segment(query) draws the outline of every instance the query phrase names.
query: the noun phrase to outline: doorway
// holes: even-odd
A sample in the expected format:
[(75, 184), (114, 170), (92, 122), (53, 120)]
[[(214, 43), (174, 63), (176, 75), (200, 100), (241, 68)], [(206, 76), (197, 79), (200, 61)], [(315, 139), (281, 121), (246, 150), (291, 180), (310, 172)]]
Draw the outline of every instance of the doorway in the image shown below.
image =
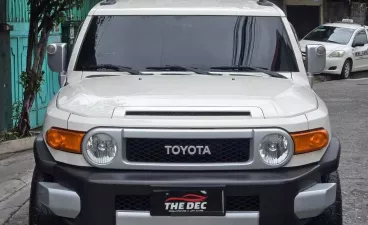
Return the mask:
[(286, 7), (287, 13), (287, 17), (289, 21), (294, 27), (298, 36), (300, 39), (302, 38), (312, 30), (318, 26), (320, 25), (320, 6), (291, 5), (287, 5)]

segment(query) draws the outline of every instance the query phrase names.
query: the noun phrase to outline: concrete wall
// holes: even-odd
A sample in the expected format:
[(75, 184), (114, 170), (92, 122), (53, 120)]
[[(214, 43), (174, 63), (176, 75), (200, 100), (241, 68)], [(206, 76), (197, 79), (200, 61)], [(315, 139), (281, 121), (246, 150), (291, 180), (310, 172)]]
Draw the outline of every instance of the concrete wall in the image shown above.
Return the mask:
[(351, 17), (354, 21), (355, 22), (361, 24), (365, 24), (366, 19), (367, 5), (368, 4), (364, 3), (353, 2), (351, 8)]
[(283, 9), (283, 0), (270, 0), (270, 2), (274, 3), (276, 5), (282, 9)]
[(297, 5), (302, 6), (300, 5), (311, 6), (320, 6), (320, 23), (323, 23), (324, 13), (324, 6), (323, 2), (326, 0), (283, 0), (283, 9), (285, 13), (286, 11), (286, 6), (289, 5)]
[(324, 22), (333, 22), (340, 21), (344, 18), (347, 18), (348, 16), (348, 12), (349, 4), (346, 2), (341, 1), (333, 2), (329, 1), (325, 1), (324, 6)]

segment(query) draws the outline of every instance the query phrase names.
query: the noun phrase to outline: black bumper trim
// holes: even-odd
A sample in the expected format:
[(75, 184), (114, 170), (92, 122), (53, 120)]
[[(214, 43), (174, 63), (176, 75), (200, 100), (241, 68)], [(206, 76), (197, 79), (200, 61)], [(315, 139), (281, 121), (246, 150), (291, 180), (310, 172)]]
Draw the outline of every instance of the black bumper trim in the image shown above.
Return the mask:
[(329, 144), (328, 148), (325, 153), (323, 157), (319, 163), (321, 173), (324, 174), (328, 174), (333, 172), (337, 170), (339, 166), (341, 151), (341, 145), (339, 141), (336, 137), (333, 136)]
[(53, 175), (54, 171), (54, 167), (55, 167), (57, 163), (49, 151), (44, 141), (42, 134), (39, 134), (36, 138), (34, 142), (33, 148), (36, 165), (37, 168), (44, 173), (49, 175)]
[(326, 152), (320, 162), (295, 168), (283, 168), (259, 171), (210, 171), (206, 172), (184, 171), (134, 171), (106, 170), (95, 168), (83, 168), (55, 162), (48, 150), (41, 135), (35, 140), (34, 151), (37, 168), (47, 174), (52, 175), (55, 181), (77, 192), (81, 196), (82, 209), (81, 213), (76, 220), (74, 224), (82, 224), (95, 225), (100, 224), (111, 225), (115, 224), (115, 198), (119, 195), (149, 195), (154, 189), (163, 188), (178, 189), (188, 187), (216, 187), (223, 188), (228, 195), (237, 196), (260, 196), (260, 225), (281, 224), (296, 225), (300, 223), (294, 213), (294, 199), (298, 192), (320, 181), (322, 176), (337, 170), (340, 158), (340, 144), (337, 138), (333, 137)]

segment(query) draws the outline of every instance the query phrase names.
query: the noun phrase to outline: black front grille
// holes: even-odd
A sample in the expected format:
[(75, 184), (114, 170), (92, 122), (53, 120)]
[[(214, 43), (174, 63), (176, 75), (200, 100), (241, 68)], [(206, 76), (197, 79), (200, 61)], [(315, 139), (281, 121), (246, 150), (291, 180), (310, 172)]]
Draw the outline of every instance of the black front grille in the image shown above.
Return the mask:
[[(115, 202), (115, 206), (116, 210), (135, 211), (150, 211), (150, 197), (147, 195), (121, 195), (116, 197)], [(259, 207), (260, 203), (258, 196), (226, 196), (226, 200), (225, 207), (226, 211), (259, 211)]]
[[(126, 154), (127, 160), (131, 162), (168, 163), (222, 163), (241, 162), (245, 162), (249, 160), (250, 140), (248, 139), (154, 139), (132, 138), (126, 139)], [(198, 149), (194, 151), (193, 147), (185, 149), (185, 153), (180, 148), (180, 146), (202, 146), (201, 150)], [(204, 151), (204, 146), (208, 146), (210, 153)], [(164, 146), (176, 146), (169, 150)], [(198, 153), (200, 150), (203, 154)], [(194, 152), (195, 151), (195, 154), (189, 154)]]
[(120, 210), (139, 211), (149, 211), (150, 209), (150, 197), (147, 195), (119, 195), (121, 196), (117, 196), (115, 200), (115, 206), (116, 210)]
[(226, 210), (229, 211), (259, 211), (259, 197), (257, 196), (227, 196), (226, 199)]
[(115, 206), (116, 210), (121, 210), (140, 211), (149, 211), (150, 209), (150, 197), (146, 195), (119, 195), (121, 196), (117, 196), (115, 200)]

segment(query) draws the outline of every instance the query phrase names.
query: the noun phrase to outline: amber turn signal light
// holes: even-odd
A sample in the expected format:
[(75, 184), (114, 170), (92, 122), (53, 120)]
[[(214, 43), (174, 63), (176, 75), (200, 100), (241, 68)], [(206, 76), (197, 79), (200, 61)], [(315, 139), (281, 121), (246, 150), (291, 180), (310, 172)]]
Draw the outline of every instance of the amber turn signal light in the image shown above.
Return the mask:
[(58, 128), (52, 128), (46, 132), (46, 141), (49, 146), (57, 150), (60, 150), (73, 153), (77, 153), (80, 154), (81, 152), (81, 146), (83, 138), (85, 134), (84, 132), (75, 131)]
[(299, 154), (311, 152), (320, 150), (328, 145), (329, 137), (328, 132), (324, 129), (315, 129), (317, 130), (303, 131), (305, 132), (292, 133), (291, 135), (293, 139), (295, 147), (295, 154)]

